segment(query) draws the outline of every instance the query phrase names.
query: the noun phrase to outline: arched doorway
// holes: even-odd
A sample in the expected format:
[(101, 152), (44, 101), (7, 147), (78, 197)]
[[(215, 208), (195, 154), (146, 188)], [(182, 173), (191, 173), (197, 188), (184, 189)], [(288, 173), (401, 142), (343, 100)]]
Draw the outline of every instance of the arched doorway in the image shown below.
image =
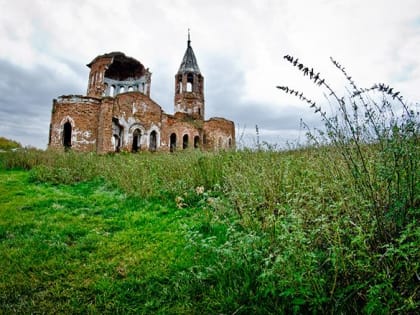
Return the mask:
[(121, 148), (123, 144), (123, 128), (119, 123), (119, 121), (116, 117), (112, 118), (112, 128), (113, 136), (112, 141), (113, 147), (115, 152), (120, 152)]
[(176, 137), (177, 138), (175, 133), (172, 133), (170, 137), (170, 152), (174, 152), (176, 149), (176, 139), (177, 141)]
[(140, 129), (135, 129), (133, 133), (132, 151), (133, 152), (138, 152), (140, 150), (141, 146), (141, 133)]
[(188, 147), (188, 136), (186, 133), (183, 137), (183, 149), (187, 149)]
[(149, 149), (149, 150), (153, 152), (156, 151), (157, 147), (157, 133), (154, 129), (150, 134)]
[(199, 144), (200, 140), (199, 136), (195, 136), (194, 139), (194, 147), (195, 149), (199, 148), (200, 144), (200, 142)]
[(63, 129), (63, 146), (67, 149), (71, 148), (72, 144), (71, 142), (72, 132), (72, 126), (70, 122), (68, 121), (64, 124)]

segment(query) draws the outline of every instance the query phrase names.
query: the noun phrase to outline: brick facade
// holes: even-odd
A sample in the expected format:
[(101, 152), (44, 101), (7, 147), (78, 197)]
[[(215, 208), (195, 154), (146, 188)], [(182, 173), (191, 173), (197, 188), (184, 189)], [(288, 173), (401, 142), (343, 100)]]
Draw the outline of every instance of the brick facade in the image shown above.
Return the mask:
[(87, 96), (72, 95), (62, 96), (53, 101), (49, 141), (49, 147), (59, 150), (69, 148), (76, 151), (92, 151), (100, 153), (123, 151), (171, 151), (192, 148), (200, 148), (206, 150), (228, 149), (235, 147), (235, 127), (232, 121), (221, 118), (204, 119), (204, 79), (199, 69), (189, 39), (188, 46), (179, 70), (175, 77), (174, 115), (166, 114), (159, 105), (150, 98), (151, 74), (140, 62), (119, 52), (110, 53), (96, 57), (88, 66), (90, 70), (87, 92)]

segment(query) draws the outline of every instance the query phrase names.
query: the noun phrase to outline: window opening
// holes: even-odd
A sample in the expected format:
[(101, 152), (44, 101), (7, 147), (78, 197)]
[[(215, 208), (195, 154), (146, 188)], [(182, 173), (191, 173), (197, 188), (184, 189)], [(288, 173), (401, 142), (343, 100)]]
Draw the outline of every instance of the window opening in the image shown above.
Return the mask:
[(186, 133), (183, 137), (183, 149), (187, 149), (188, 147), (188, 136)]
[(199, 143), (200, 139), (199, 136), (195, 136), (194, 139), (194, 147), (195, 149), (199, 148)]
[(194, 79), (193, 74), (189, 73), (187, 76), (187, 82), (186, 91), (188, 92), (192, 92), (193, 90), (193, 84)]
[(72, 144), (71, 142), (72, 132), (72, 128), (71, 123), (67, 121), (64, 125), (63, 128), (63, 144), (66, 149), (67, 149), (71, 148)]
[(170, 152), (174, 152), (176, 149), (176, 134), (174, 133), (172, 133), (170, 137)]
[(153, 152), (156, 151), (157, 147), (157, 133), (156, 131), (152, 131), (150, 134), (149, 150)]

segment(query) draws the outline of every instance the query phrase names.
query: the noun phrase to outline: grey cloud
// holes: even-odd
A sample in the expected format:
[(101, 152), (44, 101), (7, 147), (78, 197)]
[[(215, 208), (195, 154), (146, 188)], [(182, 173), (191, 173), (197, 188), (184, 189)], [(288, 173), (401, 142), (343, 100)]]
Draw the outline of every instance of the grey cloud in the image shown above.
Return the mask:
[(4, 60), (0, 60), (0, 70), (2, 83), (0, 86), (0, 135), (20, 141), (25, 145), (29, 145), (41, 148), (45, 148), (48, 141), (48, 135), (51, 106), (52, 106), (52, 99), (63, 94), (81, 94), (81, 87), (74, 83), (66, 81), (66, 78), (61, 78), (55, 71), (43, 66), (36, 66), (32, 69), (25, 69)]
[[(206, 80), (206, 107), (207, 117), (212, 116), (221, 116), (233, 120), (238, 124), (242, 126), (252, 127), (256, 125), (267, 130), (277, 131), (279, 135), (286, 135), (288, 131), (293, 130), (298, 131), (301, 117), (309, 126), (319, 126), (320, 122), (319, 117), (313, 113), (311, 109), (304, 104), (298, 107), (294, 105), (286, 104), (281, 102), (283, 92), (279, 91), (279, 102), (276, 104), (252, 101), (246, 99), (240, 96), (244, 95), (245, 83), (245, 73), (246, 69), (240, 68), (240, 66), (233, 61), (226, 58), (212, 56), (210, 65), (205, 66), (209, 73), (204, 73)], [(277, 90), (273, 81), (273, 90)]]

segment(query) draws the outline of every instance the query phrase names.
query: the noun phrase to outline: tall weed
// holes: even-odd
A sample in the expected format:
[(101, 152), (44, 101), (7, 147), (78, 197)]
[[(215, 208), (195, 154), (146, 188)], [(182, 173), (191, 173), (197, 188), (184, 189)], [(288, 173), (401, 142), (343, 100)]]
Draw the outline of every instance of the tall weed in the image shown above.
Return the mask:
[[(304, 101), (308, 102), (315, 112), (320, 114), (325, 124), (325, 130), (314, 133), (309, 133), (310, 138), (318, 145), (334, 145), (341, 154), (343, 159), (347, 166), (348, 174), (353, 180), (355, 189), (371, 203), (371, 209), (374, 213), (378, 226), (379, 239), (391, 240), (409, 222), (413, 219), (413, 210), (419, 207), (419, 199), (420, 187), (418, 183), (420, 175), (419, 169), (420, 151), (420, 122), (419, 115), (414, 106), (410, 107), (403, 99), (399, 92), (384, 84), (376, 84), (368, 89), (359, 88), (345, 70), (338, 62), (331, 58), (332, 62), (337, 69), (343, 73), (350, 86), (348, 95), (339, 96), (319, 73), (301, 63), (297, 58), (288, 55), (283, 57), (312, 81), (326, 90), (329, 96), (329, 101), (337, 106), (338, 114), (329, 115), (318, 105), (313, 101), (308, 99), (301, 93), (286, 86), (277, 86), (283, 91), (298, 96)], [(370, 97), (368, 92), (378, 91), (382, 93), (381, 99)]]

